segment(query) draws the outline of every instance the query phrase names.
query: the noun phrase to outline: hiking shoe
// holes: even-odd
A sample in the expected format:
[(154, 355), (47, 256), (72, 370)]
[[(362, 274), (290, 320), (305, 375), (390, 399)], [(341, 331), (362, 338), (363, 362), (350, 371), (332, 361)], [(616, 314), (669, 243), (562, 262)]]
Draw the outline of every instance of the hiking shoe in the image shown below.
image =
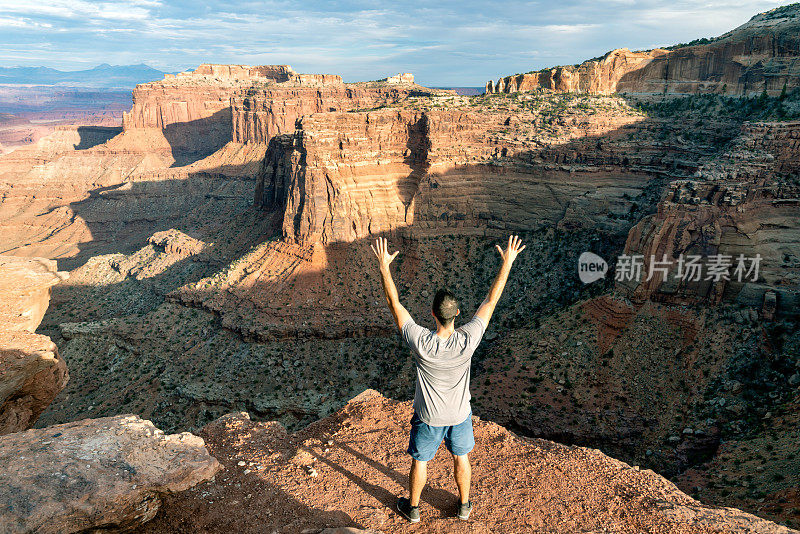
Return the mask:
[(472, 504), (470, 500), (466, 503), (460, 503), (459, 505), (458, 518), (464, 520), (468, 520), (472, 509)]
[(410, 500), (403, 497), (400, 497), (397, 502), (397, 509), (400, 514), (411, 522), (415, 523), (420, 521), (420, 515), (418, 506), (414, 507), (410, 506)]

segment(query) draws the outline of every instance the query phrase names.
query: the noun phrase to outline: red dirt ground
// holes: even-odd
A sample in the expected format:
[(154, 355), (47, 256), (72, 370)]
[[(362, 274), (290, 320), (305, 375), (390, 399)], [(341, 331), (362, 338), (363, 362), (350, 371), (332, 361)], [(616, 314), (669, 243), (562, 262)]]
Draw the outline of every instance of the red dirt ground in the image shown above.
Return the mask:
[(411, 525), (393, 511), (397, 496), (405, 492), (410, 459), (405, 453), (412, 410), (409, 402), (391, 401), (368, 389), (336, 414), (290, 436), (278, 423), (254, 423), (244, 414), (230, 414), (206, 426), (202, 433), (212, 454), (226, 467), (214, 480), (178, 495), (168, 497), (156, 518), (145, 526), (144, 532), (232, 532), (241, 533), (284, 532), (317, 532), (328, 527), (349, 526), (393, 533), (418, 532), (451, 533), (467, 532), (616, 533), (789, 533), (788, 529), (732, 508), (708, 508), (678, 490), (672, 483), (653, 472), (629, 466), (592, 449), (570, 447), (543, 440), (522, 438), (493, 423), (475, 419), (476, 448), (470, 455), (473, 467), (472, 501), (476, 504), (468, 523), (454, 517), (457, 500), (451, 457), (442, 449), (428, 467), (429, 478), (421, 506), (422, 522)]

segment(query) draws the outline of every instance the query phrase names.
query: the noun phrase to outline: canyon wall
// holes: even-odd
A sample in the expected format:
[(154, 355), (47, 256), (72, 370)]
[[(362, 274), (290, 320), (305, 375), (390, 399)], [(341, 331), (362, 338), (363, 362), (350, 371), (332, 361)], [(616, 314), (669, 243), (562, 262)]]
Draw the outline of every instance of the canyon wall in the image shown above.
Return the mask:
[[(643, 255), (643, 273), (649, 273), (652, 255), (662, 268), (668, 266), (667, 276), (656, 271), (651, 279), (617, 281), (617, 289), (636, 303), (651, 300), (679, 304), (707, 301), (718, 303), (724, 299), (765, 310), (770, 319), (776, 309), (796, 313), (800, 306), (800, 269), (797, 263), (800, 251), (800, 187), (795, 178), (800, 157), (800, 123), (750, 123), (743, 126), (741, 134), (722, 157), (703, 165), (691, 179), (675, 181), (667, 188), (655, 214), (645, 217), (630, 230), (624, 253)], [(677, 276), (678, 258), (699, 255), (703, 257), (703, 268), (709, 269), (709, 256), (719, 255), (731, 264), (731, 274), (719, 279), (702, 274), (699, 280), (683, 280)], [(742, 255), (748, 271), (751, 266), (751, 258), (759, 258), (758, 272), (749, 276), (733, 275)]]
[(273, 83), (287, 80), (293, 72), (289, 66), (270, 66), (252, 67), (240, 65), (212, 65), (204, 64), (193, 71), (167, 76), (162, 80), (137, 85), (133, 92), (133, 105), (130, 111), (123, 114), (123, 128), (130, 145), (142, 145), (142, 139), (163, 139), (168, 150), (178, 159), (187, 159), (195, 154), (202, 156), (207, 155), (220, 148), (231, 139), (231, 120), (230, 99), (235, 91), (258, 81)]
[(535, 72), (503, 77), (494, 82), (488, 81), (485, 89), (486, 93), (511, 93), (542, 88), (562, 92), (574, 92), (598, 94), (610, 94), (623, 91), (619, 87), (623, 79), (632, 76), (638, 76), (640, 71), (651, 68), (651, 64), (658, 59), (669, 55), (668, 51), (659, 49), (646, 52), (632, 52), (627, 49), (618, 49), (610, 52), (600, 59), (587, 61), (577, 66), (560, 66)]
[[(285, 82), (298, 74), (288, 65), (264, 65), (256, 66), (224, 64), (202, 64), (189, 75), (209, 76), (218, 79), (247, 80), (253, 78), (264, 78), (272, 80), (276, 82)], [(187, 73), (180, 73), (176, 75), (166, 75), (166, 79), (187, 76)]]
[[(264, 65), (260, 66), (203, 64), (193, 71), (166, 76), (163, 80), (137, 85), (133, 92), (133, 108), (123, 116), (123, 127), (127, 137), (163, 137), (177, 160), (185, 159), (194, 154), (208, 155), (230, 141), (268, 143), (271, 136), (293, 131), (296, 118), (313, 113), (375, 107), (397, 102), (412, 94), (428, 95), (434, 92), (413, 84), (413, 76), (407, 73), (376, 82), (344, 84), (340, 75), (322, 74), (298, 74), (289, 65)], [(150, 134), (133, 134), (137, 130), (144, 130)]]
[(39, 416), (66, 384), (68, 379), (66, 364), (59, 356), (56, 346), (48, 337), (34, 333), (42, 319), (49, 304), (51, 287), (66, 278), (67, 274), (57, 271), (55, 261), (42, 258), (20, 258), (9, 256), (0, 256), (0, 435), (23, 430), (31, 427)]
[(430, 113), (388, 110), (362, 113), (328, 113), (305, 117), (298, 122), (298, 133), (273, 140), (257, 185), (256, 203), (267, 209), (283, 209), (283, 233), (289, 240), (300, 243), (351, 241), (368, 235), (411, 225), (415, 216), (415, 201), (421, 180), (436, 166), (447, 168), (468, 162), (470, 157), (483, 157), (491, 152), (491, 147), (463, 143), (481, 135), (477, 117), (461, 112)]
[(232, 137), (235, 142), (246, 143), (267, 143), (276, 135), (293, 132), (298, 119), (311, 114), (374, 108), (397, 103), (414, 94), (421, 96), (429, 96), (436, 93), (421, 87), (407, 84), (373, 82), (357, 84), (343, 84), (339, 77), (331, 82), (322, 79), (317, 86), (309, 84), (277, 86), (256, 86), (239, 91), (231, 98), (232, 118)]
[[(405, 235), (431, 235), (442, 232), (520, 231), (558, 225), (569, 228), (597, 228), (613, 232), (627, 231), (627, 216), (633, 198), (639, 196), (657, 169), (670, 168), (674, 173), (690, 175), (697, 167), (685, 166), (692, 149), (687, 146), (682, 154), (654, 141), (660, 125), (635, 114), (589, 113), (574, 108), (558, 121), (557, 132), (548, 142), (529, 137), (532, 128), (549, 118), (530, 111), (512, 114), (460, 109), (399, 109), (343, 113), (322, 113), (300, 118), (294, 134), (279, 136), (272, 141), (256, 186), (255, 205), (282, 213), (282, 233), (287, 240), (302, 244), (348, 242), (382, 232), (402, 231)], [(710, 135), (719, 127), (712, 122), (705, 126)]]
[(671, 50), (660, 49), (632, 52), (625, 48), (614, 50), (602, 57), (572, 66), (562, 66), (500, 78), (497, 82), (489, 81), (486, 85), (486, 93), (510, 93), (538, 88), (570, 92), (586, 92), (603, 94), (620, 93), (670, 93), (683, 94), (716, 93), (730, 95), (758, 95), (764, 91), (773, 96), (779, 95), (784, 89), (791, 90), (800, 86), (800, 21), (797, 16), (800, 11), (797, 3), (757, 15), (747, 23), (705, 44), (677, 47)]
[[(137, 85), (133, 92), (133, 108), (123, 116), (123, 129), (144, 128), (157, 128), (164, 129), (176, 123), (186, 123), (210, 118), (230, 107), (230, 97), (235, 90), (256, 83), (279, 83), (288, 81), (298, 75), (287, 65), (267, 65), (254, 67), (243, 65), (225, 65), (203, 64), (193, 71), (180, 73), (176, 75), (166, 75), (164, 79)], [(221, 115), (218, 120), (225, 123)]]

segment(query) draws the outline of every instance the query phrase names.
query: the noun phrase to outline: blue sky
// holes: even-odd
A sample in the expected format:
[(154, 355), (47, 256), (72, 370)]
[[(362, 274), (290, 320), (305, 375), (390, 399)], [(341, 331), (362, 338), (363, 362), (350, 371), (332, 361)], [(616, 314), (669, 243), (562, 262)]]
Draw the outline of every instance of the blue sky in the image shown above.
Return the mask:
[(167, 71), (183, 70), (203, 62), (256, 64), (289, 63), (299, 72), (341, 73), (347, 81), (375, 79), (401, 71), (412, 71), (420, 84), (481, 86), (487, 79), (559, 64), (575, 63), (619, 47), (641, 49), (718, 35), (747, 21), (753, 14), (792, 2), (763, 0), (724, 1), (646, 0), (575, 0), (519, 2), (465, 1), (415, 2), (342, 1), (334, 2), (269, 1), (261, 2), (136, 0), (91, 2), (83, 0), (0, 0), (0, 65), (42, 65), (72, 71), (102, 63), (121, 64), (143, 63)]

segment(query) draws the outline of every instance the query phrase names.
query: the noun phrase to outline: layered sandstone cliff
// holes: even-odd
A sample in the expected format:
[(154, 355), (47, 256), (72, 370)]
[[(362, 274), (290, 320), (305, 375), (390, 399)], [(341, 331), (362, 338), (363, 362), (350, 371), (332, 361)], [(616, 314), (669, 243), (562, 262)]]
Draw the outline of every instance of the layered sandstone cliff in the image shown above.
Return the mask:
[(398, 82), (351, 84), (344, 84), (339, 77), (332, 81), (324, 81), (316, 86), (311, 84), (286, 84), (255, 86), (238, 92), (231, 98), (232, 116), (232, 137), (235, 142), (268, 143), (275, 135), (293, 132), (298, 119), (307, 115), (379, 107), (400, 102), (412, 94), (429, 95), (431, 91), (412, 84), (402, 84)]
[[(285, 82), (294, 73), (289, 66), (270, 66), (252, 67), (240, 65), (206, 65), (199, 66), (196, 70), (175, 75), (168, 75), (162, 80), (137, 85), (133, 92), (133, 105), (131, 110), (123, 114), (123, 127), (127, 136), (133, 136), (132, 131), (143, 130), (153, 137), (164, 136), (169, 148), (175, 155), (196, 154), (207, 155), (231, 140), (231, 122), (230, 99), (234, 92), (259, 80), (269, 83)], [(146, 136), (139, 132), (138, 137)]]
[(327, 74), (298, 74), (289, 65), (264, 65), (260, 66), (203, 64), (193, 71), (166, 76), (163, 80), (138, 85), (133, 92), (133, 108), (123, 116), (123, 127), (126, 133), (136, 130), (151, 130), (162, 133), (175, 155), (184, 156), (196, 153), (207, 155), (230, 141), (267, 143), (273, 135), (292, 131), (297, 118), (311, 113), (379, 106), (399, 101), (415, 91), (426, 94), (431, 92), (413, 84), (413, 76), (407, 73), (378, 82), (345, 84), (340, 76)]
[(619, 99), (603, 97), (544, 97), (532, 94), (510, 100), (488, 99), (479, 107), (458, 101), (434, 101), (425, 107), (409, 103), (372, 111), (318, 113), (298, 119), (294, 133), (273, 138), (256, 184), (255, 205), (281, 214), (283, 237), (298, 244), (348, 242), (381, 232), (400, 230), (420, 236), (458, 228), (460, 233), (512, 230), (532, 230), (549, 226), (565, 228), (596, 228), (612, 232), (628, 231), (634, 198), (639, 197), (649, 181), (666, 175), (689, 178), (714, 151), (711, 146), (685, 142), (685, 135), (701, 135), (709, 143), (724, 143), (731, 135), (732, 123), (711, 120), (698, 124), (676, 124), (662, 119), (648, 118)]
[[(800, 187), (792, 177), (797, 171), (797, 162), (800, 157), (800, 123), (754, 123), (745, 125), (740, 135), (725, 154), (701, 167), (691, 179), (673, 182), (666, 191), (656, 213), (641, 220), (629, 233), (625, 249), (626, 254), (643, 256), (642, 280), (622, 280), (616, 285), (619, 291), (639, 303), (649, 299), (679, 304), (727, 300), (762, 309), (766, 300), (778, 301), (768, 306), (795, 313), (800, 305), (800, 271), (797, 264), (797, 254), (800, 249)], [(679, 276), (679, 258), (687, 259), (693, 255), (702, 257), (702, 268), (707, 271), (712, 257), (720, 257), (730, 265), (724, 277), (714, 277), (703, 271), (697, 280)], [(648, 277), (654, 259), (660, 267), (669, 267), (666, 276), (659, 271)], [(748, 275), (754, 258), (758, 258), (758, 269)], [(740, 274), (736, 270), (741, 262), (744, 267)]]
[(42, 258), (27, 259), (0, 255), (0, 435), (23, 430), (31, 427), (40, 415), (67, 383), (68, 375), (65, 361), (60, 358), (55, 344), (46, 336), (34, 334), (49, 304), (51, 287), (66, 278), (67, 274), (57, 271), (55, 261)]
[(123, 129), (146, 128), (156, 128), (165, 129), (171, 125), (213, 119), (221, 124), (223, 130), (228, 130), (230, 116), (226, 119), (221, 112), (230, 107), (230, 97), (235, 90), (257, 82), (268, 83), (280, 83), (288, 81), (298, 75), (287, 65), (267, 65), (254, 67), (243, 65), (223, 65), (203, 64), (193, 71), (167, 76), (162, 80), (137, 85), (133, 92), (133, 108), (123, 116)]
[(764, 91), (773, 96), (800, 86), (800, 4), (793, 4), (757, 15), (747, 23), (707, 43), (693, 46), (681, 46), (671, 50), (660, 49), (632, 52), (625, 48), (614, 50), (602, 57), (573, 66), (560, 66), (539, 71), (500, 78), (497, 82), (489, 81), (486, 85), (486, 93), (510, 93), (542, 87), (556, 91), (600, 93), (674, 93), (683, 94), (716, 93), (731, 95), (757, 95)]
[[(301, 244), (348, 242), (382, 232), (404, 229), (420, 236), (458, 227), (460, 233), (476, 230), (534, 229), (572, 219), (578, 226), (582, 217), (613, 229), (621, 225), (606, 218), (608, 204), (626, 204), (622, 197), (642, 188), (649, 180), (645, 164), (652, 164), (654, 156), (645, 149), (635, 154), (616, 144), (616, 150), (581, 150), (595, 143), (595, 134), (637, 127), (642, 118), (632, 114), (589, 114), (576, 109), (559, 120), (557, 137), (546, 143), (527, 134), (532, 122), (547, 120), (538, 113), (523, 112), (519, 115), (474, 111), (464, 106), (447, 109), (416, 110), (405, 108), (354, 113), (325, 113), (301, 118), (294, 134), (277, 138), (271, 144), (256, 186), (256, 205), (283, 213), (282, 232), (287, 239)], [(642, 166), (614, 179), (597, 165), (624, 165), (630, 167)], [(580, 199), (590, 193), (598, 196), (598, 206)], [(583, 204), (583, 208), (569, 205), (573, 201)], [(580, 174), (569, 175), (570, 167)]]

